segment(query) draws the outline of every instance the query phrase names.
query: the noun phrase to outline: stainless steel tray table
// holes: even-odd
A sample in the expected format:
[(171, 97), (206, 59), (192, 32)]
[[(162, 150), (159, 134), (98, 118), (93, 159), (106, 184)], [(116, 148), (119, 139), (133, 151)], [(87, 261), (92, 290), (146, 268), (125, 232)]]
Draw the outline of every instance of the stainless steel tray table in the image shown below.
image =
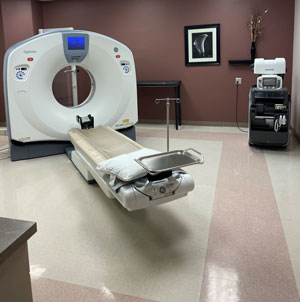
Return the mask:
[[(192, 148), (184, 150), (176, 150), (142, 157), (134, 160), (138, 163), (150, 174), (153, 175), (164, 172), (181, 168), (182, 167), (188, 166), (196, 164), (201, 164), (204, 162), (204, 158), (202, 154)], [(196, 156), (190, 152), (195, 152), (199, 156)]]

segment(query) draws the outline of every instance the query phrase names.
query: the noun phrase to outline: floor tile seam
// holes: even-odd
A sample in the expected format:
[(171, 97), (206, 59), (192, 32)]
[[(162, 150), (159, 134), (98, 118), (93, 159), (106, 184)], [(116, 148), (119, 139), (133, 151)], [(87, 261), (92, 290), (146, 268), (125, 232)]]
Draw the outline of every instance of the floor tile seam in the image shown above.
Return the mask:
[[(209, 279), (215, 279), (224, 280), (235, 281), (241, 284), (255, 285), (257, 286), (261, 285), (261, 284), (260, 280), (255, 280), (257, 279), (253, 278), (243, 281), (239, 280), (238, 277), (236, 278), (225, 277), (211, 276), (206, 277)], [(270, 288), (278, 289), (278, 287), (273, 285), (269, 283), (268, 286)], [(292, 278), (291, 280), (289, 280), (287, 281), (293, 283), (293, 282)], [(284, 283), (285, 278), (284, 280), (283, 278), (282, 283)]]
[[(75, 252), (75, 253), (66, 249), (57, 248), (53, 248), (45, 246), (41, 246), (41, 245), (36, 248), (35, 247), (35, 252), (38, 248), (39, 250), (41, 249), (45, 251), (49, 251), (63, 253), (67, 253), (72, 255), (72, 257), (79, 256), (83, 256), (94, 259), (94, 254), (93, 256), (87, 253), (79, 253)], [(29, 247), (29, 259), (30, 257), (30, 245)], [(29, 265), (35, 265), (33, 264), (29, 263), (31, 264)], [(100, 261), (99, 263), (101, 263)]]
[[(220, 187), (220, 179), (224, 178), (223, 177), (222, 172), (226, 177), (225, 169), (222, 170), (222, 163), (225, 159), (226, 162), (226, 156), (224, 155), (224, 151), (225, 145), (223, 145), (221, 150), (221, 154), (219, 163), (218, 172), (216, 183), (216, 188), (214, 194), (213, 204), (210, 218), (209, 229), (207, 244), (207, 252), (209, 251), (209, 240), (211, 233), (212, 223), (213, 223), (215, 219), (214, 218), (216, 208), (216, 204), (220, 202), (217, 201), (222, 198), (223, 194), (222, 194), (224, 191), (222, 185)], [(205, 262), (205, 266), (206, 266), (208, 254), (209, 253), (206, 253)], [(204, 269), (205, 272), (205, 267)]]
[[(264, 275), (264, 273), (260, 274), (257, 278), (257, 276), (250, 276), (252, 269), (251, 271), (247, 265), (246, 267), (245, 265), (244, 270), (240, 270), (241, 274), (240, 272), (239, 275), (243, 275), (247, 276), (245, 280), (241, 280), (239, 278), (241, 277), (231, 277), (233, 278), (227, 277), (220, 277), (212, 275), (213, 276), (209, 276), (209, 272), (205, 271), (204, 275), (208, 278), (224, 279), (231, 280), (236, 280), (240, 282), (241, 283), (246, 283), (258, 285), (261, 284), (261, 278), (258, 279), (258, 277), (260, 277)], [(284, 277), (282, 277), (281, 281), (280, 279), (276, 280), (277, 282), (282, 283), (287, 282), (291, 284), (291, 285), (295, 285), (294, 283), (294, 279), (292, 278), (287, 279)], [(273, 288), (277, 288), (277, 284), (276, 286), (271, 283), (268, 283), (268, 286)], [(220, 265), (224, 264), (225, 263), (219, 262), (215, 262)], [(278, 274), (279, 275), (280, 275), (279, 271)], [(233, 269), (232, 269), (233, 271), (235, 270)]]
[[(175, 125), (171, 125), (170, 130), (175, 131), (192, 131), (207, 132), (211, 132), (216, 133), (214, 132), (225, 133), (242, 134), (247, 135), (238, 129), (239, 128), (227, 126), (224, 127), (229, 129), (228, 130), (224, 130), (222, 126), (216, 126), (215, 129), (211, 126), (202, 126), (180, 125), (178, 130), (175, 129)], [(161, 126), (147, 126), (149, 125), (144, 126), (143, 124), (136, 124), (136, 128), (139, 129), (150, 129), (165, 130), (166, 126), (166, 124), (161, 124)], [(202, 128), (207, 128), (208, 127), (211, 129), (204, 129)], [(196, 127), (200, 127), (197, 130)], [(246, 130), (249, 128), (243, 128)]]
[[(173, 130), (174, 132), (170, 132), (170, 138), (175, 139), (199, 140), (201, 140), (220, 141), (224, 140), (223, 136), (226, 136), (228, 133), (230, 136), (230, 133), (207, 132), (205, 132), (194, 131), (195, 133), (190, 133), (192, 132), (186, 131), (182, 131), (179, 133), (175, 132), (177, 130)], [(146, 137), (161, 138), (165, 138), (166, 134), (163, 130), (154, 129), (149, 130), (145, 130), (145, 132), (143, 128), (143, 131), (137, 130), (137, 137)], [(196, 137), (194, 136), (196, 132), (201, 137)], [(183, 135), (186, 135), (188, 134), (192, 137), (186, 137)], [(206, 135), (207, 136), (212, 136), (211, 138), (207, 139)], [(149, 132), (151, 132), (150, 134), (149, 136)]]
[[(248, 287), (249, 286), (257, 288), (257, 287), (261, 287), (261, 282), (253, 282), (249, 280), (245, 281), (241, 281), (236, 279), (223, 278), (212, 276), (213, 277), (208, 277), (208, 279), (224, 280), (237, 283)], [(264, 284), (264, 288), (266, 287), (269, 289), (273, 289), (274, 291), (279, 290), (278, 286), (274, 286), (270, 284)], [(286, 296), (291, 292), (287, 291), (287, 294), (283, 294)], [(294, 294), (297, 294), (296, 290)], [(297, 296), (296, 298), (298, 298)], [(283, 300), (282, 302), (284, 302)]]
[[(299, 221), (299, 215), (298, 218), (298, 219), (294, 218), (287, 218), (281, 217), (282, 222), (290, 224), (289, 223), (299, 224), (300, 223)], [(284, 226), (287, 227), (291, 227), (289, 226)], [(300, 206), (298, 205), (297, 205), (298, 207)], [(299, 231), (300, 233), (300, 228)], [(298, 213), (296, 214), (298, 215)]]
[[(231, 135), (237, 136), (235, 135), (242, 136), (247, 136), (245, 133), (241, 132), (236, 132), (218, 131), (211, 131), (196, 129), (178, 129), (180, 130), (173, 129), (169, 129), (169, 132), (176, 133), (188, 132), (195, 133), (195, 132), (209, 134), (217, 134), (224, 135), (222, 134), (228, 135), (226, 134), (233, 136)], [(150, 128), (140, 127), (136, 127), (136, 131), (161, 131), (165, 133), (167, 132), (167, 128)]]
[[(233, 256), (231, 260), (236, 264), (242, 264), (245, 272), (251, 272), (253, 268), (252, 263), (251, 261), (251, 264), (245, 262), (245, 258), (249, 258), (249, 254), (245, 251), (233, 248), (229, 248), (233, 250), (231, 251), (237, 252), (240, 257), (237, 259), (235, 255)], [(216, 261), (216, 256), (217, 258), (219, 257), (213, 254), (208, 255), (208, 266), (210, 266), (214, 264), (227, 267), (228, 265), (228, 259), (224, 260), (221, 260), (217, 259)], [(255, 259), (265, 263), (263, 258), (262, 258), (258, 256)], [(292, 275), (288, 280), (294, 280)], [(268, 260), (270, 258), (267, 256), (264, 257)], [(214, 249), (207, 249), (208, 252)], [(280, 274), (283, 272), (278, 271), (278, 274)], [(280, 256), (280, 252), (278, 255)], [(244, 257), (243, 258), (243, 259), (240, 258)]]
[[(298, 250), (299, 252), (299, 248), (292, 248), (294, 247), (290, 245), (292, 244), (288, 244), (288, 240), (289, 241), (286, 237), (285, 227), (283, 227), (284, 237), (285, 235), (285, 240), (287, 245), (288, 253), (289, 257), (288, 257), (292, 271), (294, 280), (296, 284), (299, 291), (299, 298), (300, 296), (300, 271), (298, 272), (297, 267), (298, 263), (300, 266), (300, 260), (298, 259), (297, 258), (299, 255)], [(298, 281), (296, 277), (297, 276), (298, 276), (299, 275)], [(300, 244), (299, 245), (300, 247)], [(295, 259), (296, 258), (296, 261)]]
[(286, 240), (286, 235), (284, 231), (284, 226), (283, 221), (290, 221), (286, 219), (282, 219), (282, 217), (280, 209), (280, 203), (277, 199), (276, 194), (277, 196), (274, 186), (275, 185), (272, 180), (271, 174), (267, 160), (264, 153), (263, 154), (265, 160), (267, 171), (268, 176), (270, 185), (272, 189), (273, 199), (274, 197), (274, 203), (277, 211), (279, 215), (282, 229), (284, 234), (284, 238), (286, 243), (287, 248), (288, 246)]
[[(207, 262), (209, 259), (210, 241), (209, 239), (212, 233), (211, 232), (213, 226), (214, 220), (213, 216), (216, 214), (215, 212), (217, 201), (218, 203), (218, 196), (220, 200), (222, 197), (222, 191), (224, 191), (224, 185), (220, 187), (220, 179), (224, 178), (226, 175), (226, 171), (223, 166), (222, 164), (225, 156), (224, 156), (226, 149), (227, 146), (226, 141), (223, 145), (218, 174), (216, 187), (216, 191), (215, 195), (214, 204), (212, 212), (209, 235), (207, 247), (207, 253), (205, 259), (205, 264), (202, 285), (205, 280), (206, 275), (205, 274), (207, 266)], [(272, 198), (275, 204), (274, 203), (275, 208), (277, 205), (275, 197), (275, 193), (272, 184), (270, 175), (268, 169), (266, 160), (264, 154), (262, 154), (265, 165), (265, 172), (267, 173), (268, 179), (268, 184), (270, 188), (272, 191), (271, 193), (273, 198)], [(290, 263), (291, 273), (292, 273), (291, 280), (295, 287), (296, 283), (296, 282), (289, 252), (283, 228), (282, 222), (280, 221), (281, 222), (281, 226), (282, 232), (281, 232), (285, 242), (284, 243), (286, 250), (287, 248), (288, 258)], [(278, 207), (277, 206), (277, 211), (279, 211)], [(201, 289), (202, 291), (202, 287), (201, 285)], [(220, 189), (221, 191), (218, 190)], [(279, 218), (280, 220), (280, 215)]]
[[(81, 256), (83, 256), (93, 260), (95, 255), (93, 255), (86, 253), (79, 253), (75, 252), (75, 253), (70, 251), (66, 249), (62, 249), (56, 248), (55, 249), (46, 247), (47, 246), (37, 246), (39, 247), (35, 248), (35, 251), (40, 249), (54, 252), (65, 253), (71, 254), (72, 257)], [(196, 244), (192, 247), (197, 248), (206, 254), (206, 252), (207, 248), (203, 246), (204, 247), (200, 246), (199, 248), (198, 244)], [(103, 261), (99, 261), (96, 263), (101, 264), (103, 263)], [(37, 264), (29, 263), (31, 264), (29, 265), (39, 265)], [(29, 251), (29, 257), (30, 255), (30, 250)], [(30, 247), (28, 248), (30, 249)]]
[[(42, 279), (45, 281), (56, 282), (54, 283), (65, 284), (71, 287), (78, 287), (83, 288), (87, 291), (92, 291), (94, 292), (98, 290), (101, 296), (105, 295), (105, 293), (103, 293), (103, 289), (101, 289), (97, 287), (93, 287), (82, 285), (77, 283), (73, 283), (56, 279), (47, 277), (41, 277), (37, 279), (35, 279), (31, 277), (32, 283), (35, 283)], [(127, 297), (134, 299), (140, 299), (145, 300), (148, 302), (159, 302), (161, 301), (154, 300), (147, 298), (129, 295), (127, 294), (118, 293), (113, 291), (110, 292), (114, 295), (115, 295)]]
[[(266, 154), (263, 152), (262, 154), (264, 159), (266, 171), (268, 177), (268, 181), (270, 188), (272, 191), (272, 198), (274, 202), (273, 203), (276, 211), (278, 215), (281, 232), (280, 232), (282, 237), (284, 241), (282, 246), (285, 250), (286, 248), (287, 255), (285, 255), (289, 257), (284, 261), (288, 261), (288, 264), (291, 270), (291, 280), (290, 280), (296, 287), (297, 290), (297, 284), (294, 269), (291, 258), (290, 250), (288, 244), (284, 226), (279, 207), (275, 192), (274, 185), (272, 181), (270, 170), (268, 164), (266, 157)], [(298, 291), (298, 297), (297, 297), (300, 301), (300, 295)]]

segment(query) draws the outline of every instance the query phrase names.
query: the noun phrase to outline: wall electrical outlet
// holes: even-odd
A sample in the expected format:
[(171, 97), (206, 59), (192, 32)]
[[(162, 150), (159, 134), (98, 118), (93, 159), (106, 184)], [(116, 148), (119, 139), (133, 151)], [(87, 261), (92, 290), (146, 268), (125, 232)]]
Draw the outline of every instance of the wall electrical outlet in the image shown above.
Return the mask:
[(235, 80), (235, 84), (237, 85), (241, 85), (242, 83), (242, 78), (240, 77), (236, 77)]

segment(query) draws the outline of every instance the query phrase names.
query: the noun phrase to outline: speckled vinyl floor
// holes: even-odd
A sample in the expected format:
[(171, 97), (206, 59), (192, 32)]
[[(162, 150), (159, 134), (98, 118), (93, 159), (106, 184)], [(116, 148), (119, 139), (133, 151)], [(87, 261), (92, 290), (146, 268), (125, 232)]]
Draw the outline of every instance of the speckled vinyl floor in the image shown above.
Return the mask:
[[(128, 212), (115, 200), (108, 200), (97, 185), (88, 185), (65, 155), (61, 155), (16, 162), (5, 160), (0, 161), (0, 216), (37, 221), (38, 233), (29, 240), (29, 249), (34, 302), (150, 301), (171, 302), (238, 302), (299, 302), (300, 274), (300, 160), (300, 145), (292, 138), (287, 150), (267, 150), (248, 147), (248, 135), (231, 128), (186, 126), (178, 131), (171, 130), (171, 149), (195, 148), (205, 154), (205, 165), (185, 168), (195, 179), (195, 189), (186, 197), (163, 205), (134, 212)], [(166, 151), (165, 131), (161, 125), (139, 125), (137, 129), (137, 141), (146, 147)], [(0, 145), (6, 144), (6, 139), (0, 136)]]

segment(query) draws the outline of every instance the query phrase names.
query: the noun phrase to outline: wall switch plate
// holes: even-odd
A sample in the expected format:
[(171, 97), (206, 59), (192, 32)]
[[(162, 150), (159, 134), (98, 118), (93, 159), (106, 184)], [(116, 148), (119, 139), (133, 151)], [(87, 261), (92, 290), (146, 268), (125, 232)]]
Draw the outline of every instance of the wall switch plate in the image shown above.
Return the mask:
[(242, 78), (240, 77), (236, 77), (235, 80), (235, 84), (240, 85), (242, 84)]

